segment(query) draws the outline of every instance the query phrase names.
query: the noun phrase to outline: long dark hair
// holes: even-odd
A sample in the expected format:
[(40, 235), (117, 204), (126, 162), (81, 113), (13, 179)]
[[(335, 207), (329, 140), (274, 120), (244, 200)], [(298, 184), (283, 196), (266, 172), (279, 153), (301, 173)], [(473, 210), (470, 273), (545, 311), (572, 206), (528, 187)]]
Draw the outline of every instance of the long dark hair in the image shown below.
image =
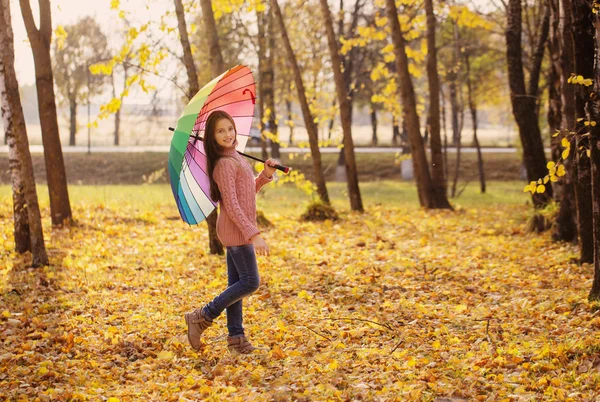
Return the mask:
[[(221, 193), (213, 177), (214, 168), (217, 164), (218, 160), (222, 157), (223, 147), (217, 144), (215, 137), (215, 129), (218, 121), (224, 118), (229, 120), (232, 124), (236, 133), (236, 140), (237, 138), (237, 130), (234, 119), (227, 112), (220, 110), (216, 110), (210, 114), (206, 122), (204, 137), (204, 147), (207, 159), (207, 167), (210, 186), (210, 196), (213, 201), (221, 201)], [(233, 144), (235, 145), (235, 140)]]

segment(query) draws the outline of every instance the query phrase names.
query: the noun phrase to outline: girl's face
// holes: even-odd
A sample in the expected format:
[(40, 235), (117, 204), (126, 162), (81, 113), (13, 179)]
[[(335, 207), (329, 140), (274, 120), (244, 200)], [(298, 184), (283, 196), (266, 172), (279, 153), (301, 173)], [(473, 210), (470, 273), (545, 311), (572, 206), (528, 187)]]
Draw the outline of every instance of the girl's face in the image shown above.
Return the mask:
[(215, 139), (218, 145), (225, 148), (229, 148), (233, 146), (233, 143), (236, 137), (236, 132), (234, 127), (232, 123), (229, 119), (225, 118), (220, 118), (217, 122), (215, 126)]

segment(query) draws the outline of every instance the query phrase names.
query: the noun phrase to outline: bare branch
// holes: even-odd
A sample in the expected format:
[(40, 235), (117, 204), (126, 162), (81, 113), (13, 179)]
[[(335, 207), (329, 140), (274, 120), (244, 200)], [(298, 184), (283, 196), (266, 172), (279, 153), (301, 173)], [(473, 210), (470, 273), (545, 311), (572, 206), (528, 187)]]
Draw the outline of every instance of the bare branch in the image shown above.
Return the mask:
[(137, 68), (138, 70), (146, 72), (167, 80), (171, 82), (187, 96), (188, 95), (188, 91), (184, 88), (180, 86), (176, 80), (177, 79), (167, 77), (158, 73), (138, 65), (127, 62), (123, 62), (123, 66)]

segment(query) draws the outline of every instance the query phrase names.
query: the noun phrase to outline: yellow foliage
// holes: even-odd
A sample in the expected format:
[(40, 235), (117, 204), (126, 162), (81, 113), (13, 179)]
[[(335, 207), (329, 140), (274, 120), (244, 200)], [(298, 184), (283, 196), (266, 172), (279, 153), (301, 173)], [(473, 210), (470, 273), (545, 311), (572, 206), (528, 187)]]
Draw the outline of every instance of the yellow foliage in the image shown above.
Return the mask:
[(63, 25), (58, 25), (55, 31), (54, 30), (53, 40), (56, 41), (58, 49), (61, 50), (64, 48), (64, 44), (67, 37), (68, 37), (68, 33), (64, 29)]
[[(589, 282), (580, 280), (587, 270), (570, 261), (577, 252), (577, 245), (552, 242), (551, 235), (533, 236), (524, 232), (527, 206), (494, 204), (434, 213), (415, 207), (368, 203), (362, 215), (344, 211), (341, 221), (303, 222), (288, 208), (303, 200), (297, 195), (281, 198), (270, 183), (268, 196), (258, 201), (276, 226), (263, 230), (272, 255), (258, 258), (261, 283), (257, 292), (244, 301), (244, 324), (251, 343), (265, 348), (245, 357), (227, 353), (225, 313), (203, 335), (204, 348), (195, 353), (187, 343), (183, 312), (201, 306), (227, 287), (225, 256), (208, 255), (208, 236), (205, 226), (191, 227), (180, 221), (167, 184), (156, 203), (146, 202), (144, 193), (134, 193), (128, 201), (104, 202), (79, 199), (72, 207), (81, 223), (55, 231), (46, 239), (52, 265), (46, 269), (27, 269), (28, 256), (17, 257), (9, 246), (0, 255), (0, 327), (4, 332), (0, 363), (4, 384), (34, 384), (1, 388), (7, 400), (176, 400), (431, 400), (459, 393), (464, 400), (477, 400), (483, 395), (510, 399), (525, 389), (530, 400), (559, 399), (558, 389), (576, 400), (593, 400), (600, 375), (596, 367), (597, 337), (600, 321), (587, 299)], [(0, 204), (2, 217), (12, 213), (12, 199), (7, 195)], [(12, 224), (0, 225), (0, 236), (12, 242)], [(46, 200), (42, 205), (43, 219), (49, 219)]]

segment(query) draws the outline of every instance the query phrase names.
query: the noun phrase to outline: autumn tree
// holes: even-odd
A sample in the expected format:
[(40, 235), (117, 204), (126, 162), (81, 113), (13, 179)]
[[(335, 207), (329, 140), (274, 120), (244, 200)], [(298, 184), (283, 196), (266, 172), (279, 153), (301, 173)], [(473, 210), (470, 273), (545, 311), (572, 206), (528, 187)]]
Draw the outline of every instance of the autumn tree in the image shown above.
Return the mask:
[(65, 169), (59, 133), (54, 88), (54, 83), (50, 50), (52, 32), (50, 2), (49, 0), (39, 0), (40, 16), (40, 25), (37, 29), (30, 5), (29, 0), (19, 0), (22, 14), (28, 36), (33, 52), (36, 77), (36, 85), (38, 97), (38, 107), (40, 118), (48, 187), (50, 202), (52, 225), (61, 225), (68, 222), (72, 219), (72, 214), (69, 199)]
[(429, 117), (430, 123), (429, 127), (431, 139), (430, 143), (432, 160), (432, 187), (434, 201), (437, 208), (451, 208), (450, 203), (448, 202), (446, 190), (447, 184), (444, 172), (444, 165), (440, 129), (440, 109), (439, 96), (440, 88), (437, 63), (436, 34), (436, 21), (434, 13), (433, 0), (425, 0), (425, 10), (427, 18), (427, 45), (428, 49), (427, 56), (427, 71), (429, 86)]
[(13, 196), (14, 232), (16, 251), (20, 253), (31, 251), (33, 259), (32, 266), (48, 265), (49, 262), (45, 247), (40, 212), (36, 190), (32, 161), (29, 149), (29, 145), (14, 64), (14, 39), (12, 29), (9, 0), (1, 0), (0, 7), (0, 90), (1, 110), (9, 151), (9, 158)]
[[(506, 12), (507, 16), (507, 24), (505, 32), (506, 42), (506, 51), (510, 91), (513, 114), (517, 124), (521, 141), (523, 147), (524, 163), (529, 181), (536, 181), (547, 173), (546, 159), (538, 121), (537, 104), (538, 88), (542, 59), (549, 28), (549, 10), (546, 11), (543, 21), (542, 31), (536, 44), (532, 69), (529, 76), (528, 88), (526, 88), (522, 52), (522, 7), (521, 0), (509, 0)], [(546, 205), (551, 198), (552, 194), (551, 184), (547, 183), (545, 192), (532, 194), (533, 203), (538, 208)], [(535, 225), (540, 231), (541, 221), (538, 217)]]
[(69, 106), (70, 120), (70, 128), (69, 145), (73, 146), (76, 142), (77, 122), (77, 108), (80, 103), (88, 101), (90, 96), (98, 95), (103, 91), (106, 81), (105, 76), (89, 74), (89, 66), (107, 58), (107, 40), (96, 20), (91, 17), (86, 17), (74, 24), (63, 27), (66, 38), (60, 41), (55, 41), (54, 48), (53, 68), (56, 85), (63, 102)]
[(271, 5), (278, 24), (281, 37), (286, 50), (287, 58), (293, 71), (295, 85), (309, 139), (309, 141), (318, 196), (326, 204), (330, 203), (322, 168), (321, 155), (318, 142), (318, 131), (309, 107), (301, 71), (289, 39), (282, 13), (277, 0), (271, 0)]
[(406, 123), (411, 151), (412, 159), (420, 205), (427, 208), (442, 208), (447, 207), (436, 196), (428, 165), (427, 157), (423, 140), (420, 131), (419, 117), (417, 111), (417, 104), (415, 92), (409, 70), (408, 59), (406, 51), (406, 41), (401, 30), (398, 16), (398, 12), (394, 0), (386, 0), (386, 7), (388, 23), (391, 29), (391, 34), (395, 52), (397, 72), (402, 104), (403, 114), (403, 118)]
[[(270, 103), (274, 102), (272, 89), (273, 75), (272, 64), (269, 66), (270, 52), (267, 43), (268, 40), (265, 26), (269, 24), (268, 20), (271, 16), (265, 16), (265, 12), (264, 7), (257, 7), (256, 11), (258, 32), (258, 44), (257, 48), (258, 62), (258, 71), (259, 75), (258, 84), (258, 100), (260, 120), (261, 141), (262, 155), (263, 159), (268, 159), (267, 143), (265, 134), (267, 133), (266, 126), (266, 122), (271, 116), (275, 117), (275, 110), (270, 108), (266, 104), (265, 98), (271, 98), (267, 101)], [(265, 116), (265, 108), (269, 108), (269, 112), (269, 116)]]
[[(568, 128), (575, 131), (573, 153), (576, 176), (575, 187), (575, 192), (580, 250), (580, 262), (592, 263), (594, 257), (592, 203), (592, 178), (590, 160), (586, 152), (582, 152), (582, 149), (589, 149), (589, 139), (581, 134), (585, 131), (584, 121), (586, 116), (585, 106), (589, 99), (590, 91), (586, 85), (572, 85), (575, 89), (574, 93), (575, 99), (575, 125)], [(588, 78), (593, 77), (594, 71), (594, 29), (592, 21), (592, 9), (590, 0), (572, 0), (572, 38), (574, 46), (574, 75)]]
[(330, 10), (326, 0), (320, 0), (321, 10), (323, 14), (325, 27), (330, 51), (338, 101), (340, 106), (340, 117), (343, 130), (343, 139), (347, 182), (351, 208), (352, 210), (361, 212), (364, 210), (358, 184), (358, 177), (351, 128), (352, 119), (351, 112), (351, 105), (348, 98), (345, 80), (342, 69), (342, 62), (339, 53), (338, 41), (336, 39)]
[[(569, 75), (568, 71), (573, 71), (573, 55), (572, 38), (570, 34), (571, 24), (571, 9), (569, 4), (565, 4), (567, 0), (548, 0), (551, 13), (548, 46), (549, 66), (547, 73), (548, 91), (548, 107), (547, 118), (550, 134), (560, 131), (567, 133), (574, 124), (574, 112), (573, 85), (568, 84)], [(566, 175), (563, 180), (555, 182), (553, 189), (554, 200), (559, 204), (559, 211), (555, 219), (552, 236), (555, 240), (566, 241), (573, 241), (578, 238), (577, 231), (575, 193), (572, 164), (570, 160), (565, 160)], [(552, 135), (550, 142), (553, 162), (561, 160), (561, 137)]]
[[(594, 2), (593, 6), (594, 34), (595, 49), (594, 56), (594, 80), (593, 91), (587, 99), (587, 111), (589, 114), (589, 152), (591, 168), (592, 205), (593, 231), (593, 254), (594, 276), (592, 288), (589, 294), (588, 299), (595, 301), (600, 301), (600, 123), (600, 18), (598, 13), (600, 10), (600, 4)], [(592, 53), (592, 48), (585, 48), (586, 51)], [(595, 125), (591, 124), (592, 120), (597, 123)]]
[[(214, 16), (212, 8), (212, 4), (211, 0), (201, 0), (202, 12), (206, 37), (208, 38), (210, 47), (210, 60), (212, 76), (216, 77), (223, 73), (225, 68), (219, 45)], [(218, 215), (216, 207), (206, 218), (209, 234), (209, 245), (211, 254), (224, 254), (223, 247), (217, 235), (216, 226)], [(193, 71), (190, 71), (191, 67), (186, 61), (186, 70), (188, 74), (188, 78), (191, 92), (194, 85), (197, 87), (198, 78), (193, 76)], [(181, 22), (181, 17), (178, 15), (180, 34), (185, 31), (184, 35), (187, 37), (187, 29), (184, 22)], [(183, 51), (192, 53), (190, 49)], [(182, 45), (185, 46), (183, 40), (182, 38)], [(180, 8), (181, 14), (183, 12)]]

